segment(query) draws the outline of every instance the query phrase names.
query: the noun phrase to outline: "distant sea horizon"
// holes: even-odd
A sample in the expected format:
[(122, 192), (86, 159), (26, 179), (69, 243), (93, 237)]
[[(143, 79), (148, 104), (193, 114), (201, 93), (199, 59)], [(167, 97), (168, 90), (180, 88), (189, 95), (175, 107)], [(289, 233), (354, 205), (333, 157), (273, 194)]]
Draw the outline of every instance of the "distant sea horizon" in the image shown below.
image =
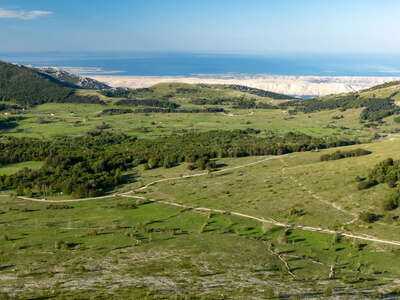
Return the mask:
[(0, 52), (0, 60), (24, 65), (61, 67), (68, 68), (82, 75), (157, 76), (222, 76), (234, 78), (249, 75), (302, 76), (372, 76), (377, 77), (400, 76), (400, 54), (276, 54), (254, 55), (232, 54), (194, 53), (154, 53), (132, 52), (10, 52)]

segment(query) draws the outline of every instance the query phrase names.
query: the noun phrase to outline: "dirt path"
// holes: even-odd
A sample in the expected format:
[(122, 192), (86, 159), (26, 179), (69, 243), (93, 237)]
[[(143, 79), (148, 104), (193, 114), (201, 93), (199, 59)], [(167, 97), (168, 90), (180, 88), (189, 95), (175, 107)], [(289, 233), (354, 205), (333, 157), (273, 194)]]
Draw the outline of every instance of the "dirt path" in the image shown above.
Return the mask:
[[(26, 197), (16, 197), (19, 199), (37, 202), (52, 203), (62, 203), (75, 202), (88, 201), (111, 198), (114, 197), (122, 197), (140, 199), (172, 206), (190, 209), (195, 211), (210, 212), (233, 215), (257, 221), (262, 223), (266, 223), (281, 227), (292, 229), (297, 229), (307, 231), (316, 232), (334, 235), (340, 235), (346, 237), (365, 241), (369, 241), (383, 244), (400, 246), (400, 241), (386, 240), (363, 234), (359, 234), (350, 232), (338, 231), (316, 227), (288, 224), (277, 221), (271, 218), (266, 219), (261, 217), (254, 216), (232, 211), (226, 211), (212, 208), (191, 206), (174, 202), (152, 199), (148, 199), (141, 196), (130, 195), (130, 194), (147, 189), (149, 187), (158, 183), (167, 181), (204, 176), (210, 174), (209, 172), (204, 172), (195, 174), (157, 180), (149, 183), (139, 188), (123, 193), (117, 193), (110, 195), (99, 197), (65, 200), (56, 200), (38, 199)], [(268, 157), (261, 160), (243, 165), (212, 172), (211, 174), (220, 173), (256, 165), (270, 160), (279, 159), (290, 154), (280, 156)]]
[[(301, 188), (304, 190), (313, 198), (324, 204), (329, 206), (341, 212), (342, 213), (353, 217), (352, 219), (347, 222), (342, 224), (342, 226), (349, 225), (357, 221), (358, 219), (358, 215), (349, 211), (344, 209), (335, 203), (325, 200), (322, 198), (317, 194), (308, 188), (303, 184), (296, 178), (290, 175), (286, 177), (290, 178), (295, 184), (296, 184)], [(281, 159), (281, 161), (284, 166), (282, 169), (282, 173), (285, 174), (286, 169), (289, 167), (287, 163)]]
[(232, 211), (228, 211), (203, 207), (193, 206), (172, 202), (161, 200), (152, 199), (148, 199), (144, 197), (124, 194), (126, 195), (120, 195), (123, 197), (139, 199), (150, 201), (156, 203), (161, 203), (167, 205), (194, 210), (194, 211), (209, 212), (213, 212), (217, 213), (233, 215), (257, 221), (262, 223), (266, 223), (281, 227), (284, 227), (290, 229), (297, 229), (307, 231), (323, 233), (334, 235), (340, 235), (345, 237), (357, 239), (359, 240), (370, 241), (384, 244), (400, 246), (400, 241), (385, 240), (372, 236), (364, 234), (360, 234), (348, 232), (337, 231), (316, 227), (297, 225), (286, 224), (275, 220), (271, 218), (267, 219)]

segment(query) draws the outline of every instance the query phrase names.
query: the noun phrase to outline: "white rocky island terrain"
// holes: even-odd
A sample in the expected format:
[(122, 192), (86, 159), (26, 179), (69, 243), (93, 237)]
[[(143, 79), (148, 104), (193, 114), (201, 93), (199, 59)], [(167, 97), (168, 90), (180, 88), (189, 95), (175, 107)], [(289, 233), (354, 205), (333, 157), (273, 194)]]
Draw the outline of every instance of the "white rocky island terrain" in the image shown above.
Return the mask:
[(173, 82), (196, 84), (202, 83), (207, 84), (234, 84), (257, 88), (283, 94), (304, 96), (309, 95), (324, 95), (341, 93), (365, 89), (380, 84), (391, 81), (400, 80), (400, 77), (375, 77), (341, 76), (281, 76), (234, 74), (224, 74), (222, 75), (205, 75), (188, 77), (172, 76), (138, 76), (104, 75), (88, 76), (94, 79), (103, 82), (112, 87), (142, 88), (149, 87), (158, 83)]

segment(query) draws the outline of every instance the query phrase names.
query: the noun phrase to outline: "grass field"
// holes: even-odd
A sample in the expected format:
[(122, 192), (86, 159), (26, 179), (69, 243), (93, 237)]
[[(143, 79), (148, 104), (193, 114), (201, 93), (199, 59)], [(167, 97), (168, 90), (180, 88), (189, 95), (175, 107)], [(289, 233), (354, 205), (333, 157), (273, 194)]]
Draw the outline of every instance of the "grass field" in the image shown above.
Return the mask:
[[(392, 277), (397, 275), (398, 269), (392, 265), (396, 258), (395, 253), (377, 252), (373, 246), (361, 249), (345, 239), (334, 241), (332, 236), (294, 230), (286, 232), (276, 227), (268, 227), (233, 216), (217, 214), (201, 214), (157, 204), (144, 204), (134, 208), (129, 208), (131, 201), (120, 199), (77, 203), (59, 207), (0, 198), (2, 210), (0, 232), (2, 239), (0, 246), (1, 255), (0, 288), (4, 291), (21, 297), (66, 299), (86, 299), (114, 297), (120, 299), (147, 297), (151, 299), (169, 298), (179, 295), (203, 297), (202, 299), (220, 299), (233, 296), (283, 297), (311, 295), (322, 296), (330, 286), (348, 295), (360, 295), (360, 291), (366, 287), (388, 291)], [(336, 272), (335, 279), (329, 279), (330, 267), (334, 263)], [(283, 261), (287, 263), (293, 276), (289, 274)], [(315, 287), (315, 280), (321, 283), (320, 287)]]
[[(338, 150), (334, 149), (317, 152), (295, 153), (281, 159), (272, 160), (247, 168), (217, 174), (181, 180), (163, 182), (149, 188), (145, 193), (146, 197), (196, 205), (240, 212), (261, 217), (271, 217), (279, 221), (333, 229), (342, 228), (344, 224), (351, 221), (362, 212), (371, 211), (383, 216), (382, 221), (367, 225), (359, 220), (350, 225), (344, 226), (347, 230), (379, 236), (383, 238), (396, 239), (398, 235), (398, 230), (386, 230), (390, 228), (396, 228), (400, 225), (397, 221), (393, 221), (394, 217), (400, 214), (400, 210), (395, 210), (389, 213), (383, 211), (382, 202), (389, 194), (389, 188), (385, 185), (380, 185), (368, 190), (358, 190), (355, 178), (366, 176), (369, 170), (378, 163), (389, 157), (399, 159), (398, 149), (400, 145), (399, 139), (376, 142), (371, 144), (346, 147), (342, 149), (355, 149), (360, 147), (372, 151), (371, 155), (334, 161), (320, 162), (320, 155)], [(297, 210), (303, 212), (293, 215), (292, 210)], [(325, 218), (328, 212), (330, 218)], [(141, 175), (142, 181), (145, 176)]]
[[(280, 157), (250, 157), (217, 159), (217, 170), (195, 177), (184, 177), (204, 171), (189, 170), (187, 162), (174, 167), (147, 170), (141, 165), (123, 173), (130, 181), (108, 192), (119, 194), (114, 197), (77, 202), (34, 202), (13, 196), (11, 191), (2, 191), (0, 195), (0, 299), (97, 299), (334, 299), (397, 298), (400, 290), (399, 246), (342, 236), (343, 233), (400, 242), (400, 207), (387, 213), (381, 205), (391, 192), (387, 185), (381, 184), (367, 190), (358, 190), (356, 176), (363, 177), (378, 163), (389, 157), (399, 159), (400, 137), (396, 134), (399, 129), (392, 116), (370, 126), (359, 121), (361, 109), (335, 110), (293, 114), (285, 109), (234, 109), (227, 104), (225, 113), (145, 113), (102, 116), (98, 114), (108, 108), (133, 108), (114, 105), (121, 98), (108, 98), (95, 91), (81, 90), (80, 95), (98, 95), (107, 105), (48, 103), (24, 110), (17, 127), (0, 131), (2, 135), (50, 138), (61, 135), (78, 136), (109, 124), (109, 130), (149, 139), (189, 131), (256, 129), (260, 138), (271, 132), (298, 132), (317, 137), (335, 136), (359, 138), (364, 144), (340, 148), (346, 150), (361, 148), (369, 150), (373, 154), (332, 161), (320, 161), (321, 156), (339, 149), (294, 153)], [(186, 109), (209, 107), (191, 104), (194, 99), (226, 99), (242, 97), (266, 103), (283, 101), (220, 88), (202, 88), (177, 84), (156, 85), (151, 92), (144, 90), (137, 95), (138, 99), (168, 99)], [(24, 168), (40, 169), (44, 162), (25, 162), (0, 166), (0, 175), (13, 174)], [(395, 92), (397, 88), (390, 87), (377, 91), (363, 92), (362, 97), (387, 97)], [(333, 234), (283, 227), (277, 223), (295, 226), (307, 226), (337, 232)], [(364, 212), (374, 212), (380, 219), (372, 223), (363, 222), (358, 216)], [(47, 201), (72, 199), (70, 195), (51, 195)], [(175, 178), (157, 183), (139, 191), (137, 189), (157, 180)], [(128, 192), (143, 199), (125, 198), (120, 193)], [(274, 222), (261, 222), (235, 213), (265, 219)], [(200, 210), (195, 207), (214, 209), (221, 212)], [(165, 203), (146, 201), (150, 199), (161, 200)]]
[[(206, 131), (223, 128), (227, 130), (252, 128), (265, 133), (270, 131), (281, 132), (295, 131), (315, 136), (344, 135), (355, 137), (368, 138), (378, 133), (391, 133), (396, 127), (391, 116), (384, 125), (377, 128), (365, 128), (358, 122), (359, 109), (349, 110), (345, 112), (331, 111), (326, 111), (309, 114), (301, 113), (291, 116), (281, 110), (268, 110), (264, 109), (250, 110), (234, 110), (231, 115), (219, 113), (174, 113), (128, 114), (109, 116), (97, 116), (105, 107), (101, 105), (85, 104), (76, 105), (72, 104), (45, 104), (36, 107), (25, 115), (25, 120), (19, 121), (19, 126), (13, 129), (3, 130), (4, 135), (39, 137), (50, 137), (60, 135), (80, 135), (95, 128), (104, 123), (109, 124), (111, 130), (141, 137), (149, 138), (168, 135), (189, 130)], [(336, 120), (332, 119), (339, 114), (343, 115), (342, 119)]]
[(0, 175), (8, 175), (16, 173), (21, 170), (25, 168), (35, 169), (39, 169), (43, 164), (42, 162), (37, 162), (31, 161), (33, 162), (26, 162), (11, 164), (5, 165), (1, 167), (0, 168)]
[[(334, 235), (283, 228), (228, 214), (197, 212), (193, 210), (123, 198), (112, 198), (92, 201), (54, 204), (29, 202), (1, 196), (0, 246), (0, 287), (4, 292), (32, 297), (46, 297), (76, 299), (86, 299), (90, 297), (141, 298), (157, 299), (183, 295), (201, 296), (205, 299), (218, 299), (222, 297), (254, 296), (264, 298), (313, 295), (321, 298), (331, 291), (346, 295), (352, 299), (390, 293), (396, 290), (395, 278), (400, 275), (397, 265), (399, 247), (344, 238)], [(397, 158), (400, 140), (394, 138), (361, 146), (374, 153), (368, 156), (325, 162), (318, 161), (321, 154), (334, 151), (299, 153), (230, 171), (158, 183), (139, 193), (143, 197), (239, 212), (298, 225), (320, 226), (376, 236), (380, 238), (398, 240), (399, 223), (385, 219), (373, 224), (366, 224), (359, 220), (349, 225), (343, 225), (365, 210), (388, 214), (381, 210), (380, 202), (387, 192), (385, 186), (379, 186), (367, 191), (358, 191), (355, 186), (355, 176), (363, 175), (376, 163), (388, 157)], [(194, 174), (183, 165), (170, 169), (144, 170), (140, 167), (131, 171), (141, 180), (119, 188), (126, 191), (158, 179)], [(220, 159), (219, 164), (226, 169), (260, 161), (260, 157)], [(400, 214), (396, 209), (389, 216)], [(333, 204), (344, 209), (340, 212)]]

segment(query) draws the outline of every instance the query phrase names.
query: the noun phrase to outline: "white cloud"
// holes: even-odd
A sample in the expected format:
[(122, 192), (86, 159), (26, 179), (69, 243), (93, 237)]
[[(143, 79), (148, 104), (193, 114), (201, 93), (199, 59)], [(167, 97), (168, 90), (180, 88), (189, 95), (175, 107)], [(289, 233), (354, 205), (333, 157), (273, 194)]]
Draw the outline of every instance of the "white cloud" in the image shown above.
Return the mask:
[(52, 12), (50, 11), (36, 10), (27, 11), (17, 10), (9, 10), (2, 8), (0, 8), (0, 19), (3, 18), (20, 19), (25, 20), (29, 20), (36, 19), (40, 17), (52, 14)]

